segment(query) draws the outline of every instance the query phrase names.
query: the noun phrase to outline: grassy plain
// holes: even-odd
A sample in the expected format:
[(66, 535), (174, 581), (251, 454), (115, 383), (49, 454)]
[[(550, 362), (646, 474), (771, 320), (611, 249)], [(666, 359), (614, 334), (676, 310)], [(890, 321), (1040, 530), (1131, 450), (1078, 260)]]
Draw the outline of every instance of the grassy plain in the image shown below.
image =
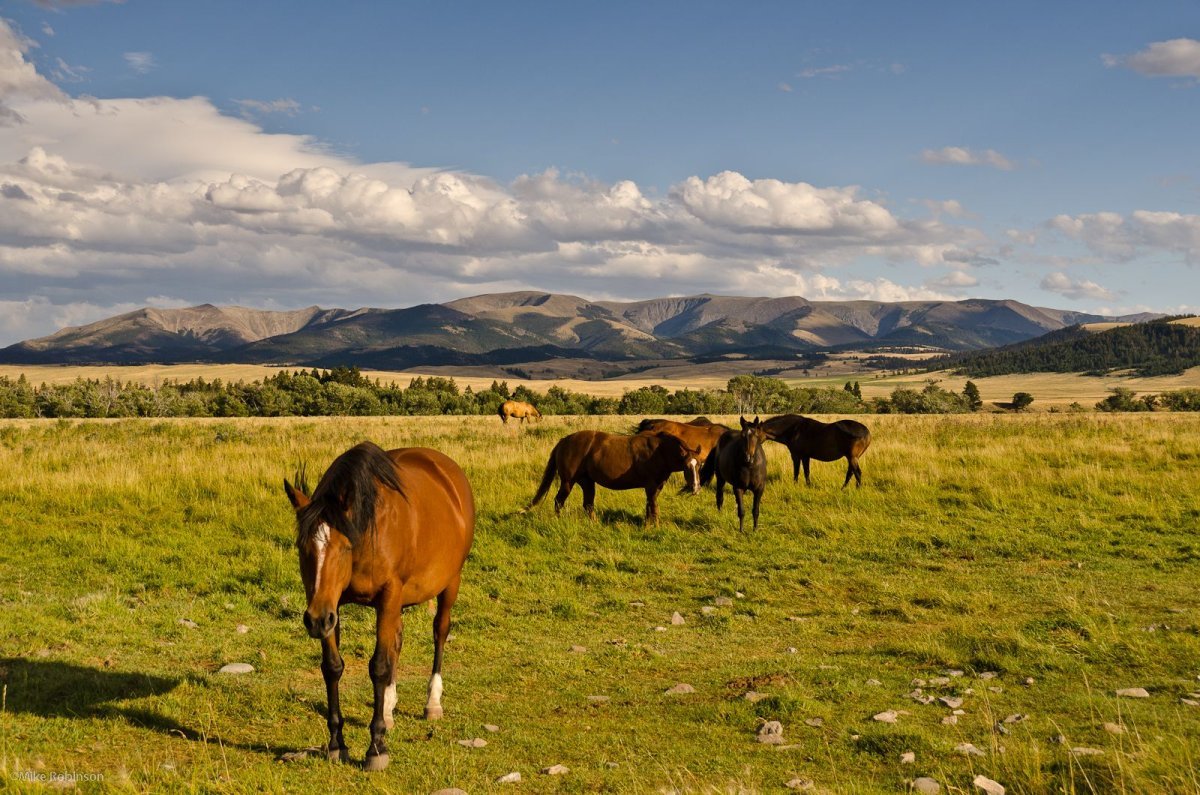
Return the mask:
[[(728, 362), (703, 365), (684, 364), (673, 368), (658, 368), (655, 373), (600, 380), (559, 379), (549, 380), (527, 380), (501, 376), (465, 375), (451, 368), (437, 368), (427, 373), (384, 371), (363, 371), (368, 378), (405, 385), (417, 375), (436, 375), (454, 378), (462, 388), (485, 389), (495, 380), (507, 380), (511, 388), (521, 384), (542, 393), (552, 386), (592, 395), (618, 397), (630, 390), (657, 384), (669, 389), (724, 389), (730, 378), (762, 368), (763, 362)], [(1051, 373), (1013, 375), (974, 379), (985, 403), (1008, 402), (1016, 391), (1027, 391), (1035, 396), (1034, 412), (1077, 402), (1090, 409), (1116, 386), (1131, 388), (1139, 394), (1200, 387), (1200, 368), (1193, 368), (1179, 375), (1141, 378), (1124, 375), (1093, 376)], [(0, 365), (0, 377), (16, 378), (23, 374), (33, 383), (68, 384), (79, 378), (102, 380), (106, 377), (152, 385), (167, 379), (187, 381), (194, 378), (253, 381), (274, 375), (280, 368), (252, 365), (193, 365), (69, 366), (29, 365)], [(859, 380), (864, 398), (886, 397), (897, 387), (921, 389), (929, 378), (937, 379), (941, 387), (959, 391), (968, 379), (943, 372), (880, 376), (876, 371), (864, 372), (853, 362), (842, 357), (826, 368), (816, 368), (806, 377), (793, 370), (779, 376), (792, 386), (841, 388), (848, 380)]]
[[(630, 418), (553, 418), (521, 430), (486, 417), (243, 420), (7, 421), (0, 423), (0, 616), (0, 682), (0, 788), (22, 789), (29, 773), (99, 773), (104, 788), (149, 791), (377, 791), (427, 793), (450, 785), (469, 791), (777, 791), (797, 777), (831, 793), (899, 792), (914, 776), (933, 776), (950, 792), (969, 792), (976, 773), (1001, 781), (1010, 792), (1194, 792), (1200, 789), (1200, 709), (1180, 701), (1200, 688), (1200, 538), (1200, 416), (1138, 415), (874, 416), (863, 489), (840, 491), (841, 465), (814, 463), (814, 488), (795, 487), (783, 448), (768, 446), (771, 470), (759, 533), (740, 535), (730, 503), (717, 515), (711, 496), (663, 495), (661, 527), (641, 528), (641, 494), (599, 491), (597, 523), (583, 517), (577, 490), (561, 519), (546, 505), (525, 516), (514, 512), (528, 500), (555, 439), (583, 427), (627, 428)], [(302, 459), (317, 474), (340, 452), (365, 437), (387, 446), (435, 445), (462, 462), (476, 490), (480, 519), (447, 653), (444, 721), (420, 721), (431, 654), (430, 617), (422, 608), (408, 612), (390, 769), (378, 775), (315, 758), (277, 763), (280, 754), (326, 741), (318, 645), (303, 633), (293, 522), (279, 483)], [(366, 749), (373, 622), (368, 610), (344, 608), (346, 738), (357, 760)], [(907, 699), (915, 678), (932, 680), (950, 669), (964, 672), (924, 691), (964, 699), (957, 725), (943, 725), (951, 708)], [(786, 746), (778, 749), (753, 739), (762, 720), (782, 721)], [(257, 671), (240, 677), (216, 673), (227, 662), (250, 662)], [(1150, 698), (1118, 699), (1116, 688), (1145, 687)], [(523, 774), (519, 786), (493, 783), (511, 770)], [(556, 763), (571, 769), (558, 779), (537, 772)], [(902, 711), (894, 725), (871, 719), (884, 710)], [(696, 688), (690, 695), (664, 694), (680, 681)], [(476, 736), (489, 744), (472, 750), (455, 742)], [(971, 742), (982, 755), (957, 752)]]

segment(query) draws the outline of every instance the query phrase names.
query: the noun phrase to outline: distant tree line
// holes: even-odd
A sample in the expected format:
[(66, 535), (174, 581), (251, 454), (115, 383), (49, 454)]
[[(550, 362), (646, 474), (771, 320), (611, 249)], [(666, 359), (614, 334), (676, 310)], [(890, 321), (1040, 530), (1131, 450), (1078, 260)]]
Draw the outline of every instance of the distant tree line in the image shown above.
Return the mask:
[[(68, 384), (33, 386), (24, 375), (18, 378), (0, 377), (0, 418), (233, 417), (420, 415), (494, 415), (503, 401), (513, 399), (530, 402), (546, 415), (587, 415), (812, 414), (895, 413), (914, 414), (967, 413), (983, 408), (977, 387), (969, 381), (960, 394), (940, 387), (933, 378), (921, 389), (898, 387), (889, 396), (864, 400), (858, 382), (846, 382), (843, 387), (792, 387), (780, 379), (751, 375), (732, 377), (724, 389), (667, 389), (657, 384), (633, 389), (618, 398), (594, 396), (553, 386), (542, 393), (521, 385), (511, 389), (506, 381), (495, 381), (486, 389), (461, 388), (452, 377), (415, 377), (407, 387), (367, 379), (355, 366), (327, 370), (284, 371), (255, 382), (194, 379), (149, 385), (115, 380), (80, 379)], [(1135, 399), (1119, 390), (1096, 407), (1108, 411), (1156, 409), (1200, 411), (1200, 390), (1194, 389)], [(1026, 393), (1018, 393), (1010, 407), (1021, 411), (1034, 399)]]
[(927, 364), (934, 369), (951, 368), (972, 378), (1036, 372), (1083, 372), (1096, 375), (1128, 369), (1143, 377), (1181, 373), (1186, 369), (1200, 365), (1200, 327), (1169, 322), (1179, 318), (1165, 318), (1159, 320), (1128, 325), (1093, 334), (1076, 328), (1056, 332), (1040, 341), (1031, 341), (996, 349), (929, 360)]

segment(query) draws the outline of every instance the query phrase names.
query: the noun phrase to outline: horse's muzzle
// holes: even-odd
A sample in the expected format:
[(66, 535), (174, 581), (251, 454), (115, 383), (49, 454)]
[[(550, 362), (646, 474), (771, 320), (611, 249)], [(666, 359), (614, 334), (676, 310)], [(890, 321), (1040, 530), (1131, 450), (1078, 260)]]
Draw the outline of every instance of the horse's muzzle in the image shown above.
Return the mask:
[(330, 611), (320, 617), (315, 617), (307, 612), (304, 613), (303, 620), (304, 625), (310, 636), (315, 639), (321, 639), (327, 637), (334, 629), (337, 623), (337, 615), (335, 611)]

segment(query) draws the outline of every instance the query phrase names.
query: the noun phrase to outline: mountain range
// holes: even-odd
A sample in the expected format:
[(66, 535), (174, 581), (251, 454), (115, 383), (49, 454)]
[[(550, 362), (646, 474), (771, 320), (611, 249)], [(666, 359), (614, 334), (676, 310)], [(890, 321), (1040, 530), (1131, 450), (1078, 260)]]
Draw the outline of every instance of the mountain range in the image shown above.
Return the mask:
[(0, 349), (0, 362), (16, 364), (167, 363), (195, 362), (242, 363), (329, 367), (339, 365), (392, 370), (436, 366), (469, 367), (511, 365), (560, 359), (617, 363), (626, 371), (637, 362), (698, 359), (727, 356), (757, 359), (793, 359), (805, 353), (836, 350), (891, 350), (911, 348), (963, 351), (1013, 344), (1080, 323), (1141, 321), (1156, 315), (1110, 317), (1032, 306), (1010, 300), (876, 302), (872, 301), (810, 301), (800, 297), (765, 298), (700, 295), (628, 302), (593, 301), (570, 295), (528, 291), (478, 296), (399, 309), (308, 309), (276, 311), (206, 305), (183, 309), (145, 308)]

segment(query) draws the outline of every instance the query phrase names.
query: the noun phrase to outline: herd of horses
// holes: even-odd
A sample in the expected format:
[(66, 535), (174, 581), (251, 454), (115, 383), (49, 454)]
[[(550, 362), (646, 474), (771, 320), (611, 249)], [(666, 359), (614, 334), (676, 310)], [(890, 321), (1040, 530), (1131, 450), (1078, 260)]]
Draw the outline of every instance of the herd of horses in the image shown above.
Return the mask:
[[(433, 624), (434, 656), (424, 717), (431, 720), (442, 717), (442, 656), (464, 564), (474, 537), (475, 507), (471, 486), (461, 467), (447, 455), (428, 448), (404, 448), (387, 451), (366, 441), (341, 454), (329, 467), (311, 493), (301, 472), (283, 488), (295, 511), (301, 576), (307, 596), (303, 622), (308, 634), (322, 643), (321, 668), (327, 693), (328, 759), (347, 760), (339, 686), (342, 673), (340, 607), (348, 603), (372, 606), (376, 612), (376, 646), (368, 667), (375, 698), (364, 769), (378, 772), (390, 763), (384, 735), (394, 722), (396, 665), (403, 638), (402, 609), (437, 599)], [(672, 474), (682, 471), (693, 495), (715, 477), (717, 508), (722, 508), (725, 484), (731, 486), (737, 505), (740, 531), (744, 529), (744, 494), (751, 492), (753, 528), (757, 529), (767, 469), (765, 447), (769, 440), (785, 445), (791, 455), (795, 482), (802, 466), (808, 484), (810, 461), (848, 460), (844, 489), (853, 477), (861, 487), (860, 459), (871, 443), (868, 428), (852, 419), (827, 424), (792, 413), (763, 420), (740, 418), (740, 427), (732, 428), (698, 417), (687, 424), (663, 419), (645, 419), (631, 435), (587, 430), (566, 435), (554, 445), (528, 512), (545, 497), (557, 476), (556, 513), (561, 511), (574, 485), (581, 487), (585, 512), (594, 519), (596, 485), (615, 490), (642, 488), (646, 495), (645, 522), (658, 522), (657, 496)], [(541, 417), (533, 406), (511, 401), (500, 407), (500, 419)]]

